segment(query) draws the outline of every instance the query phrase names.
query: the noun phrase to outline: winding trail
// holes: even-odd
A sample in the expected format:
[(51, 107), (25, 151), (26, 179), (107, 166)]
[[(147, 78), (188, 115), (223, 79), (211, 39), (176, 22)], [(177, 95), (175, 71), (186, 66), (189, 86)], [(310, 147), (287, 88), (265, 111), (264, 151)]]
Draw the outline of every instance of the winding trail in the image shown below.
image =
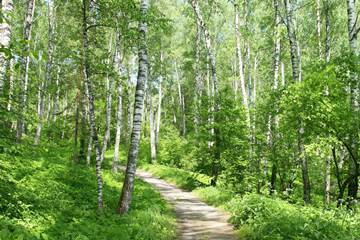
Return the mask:
[(178, 226), (179, 236), (179, 240), (236, 240), (236, 234), (232, 225), (226, 222), (230, 216), (224, 212), (208, 205), (201, 201), (193, 194), (180, 189), (174, 185), (168, 183), (151, 175), (150, 173), (138, 170), (136, 175), (144, 181), (152, 185), (160, 192), (162, 196), (174, 206), (176, 214)]

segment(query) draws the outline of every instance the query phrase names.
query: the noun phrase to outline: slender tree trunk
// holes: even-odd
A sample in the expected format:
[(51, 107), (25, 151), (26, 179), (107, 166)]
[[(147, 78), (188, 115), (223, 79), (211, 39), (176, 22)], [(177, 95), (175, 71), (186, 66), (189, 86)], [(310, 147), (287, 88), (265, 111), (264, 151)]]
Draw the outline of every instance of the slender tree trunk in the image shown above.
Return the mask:
[[(101, 161), (103, 161), (107, 148), (107, 146), (110, 140), (111, 117), (111, 112), (112, 94), (113, 82), (113, 78), (108, 76), (107, 74), (106, 81), (106, 115), (105, 132), (102, 145), (101, 156)], [(111, 56), (112, 40), (112, 35), (110, 36), (109, 45), (109, 55)], [(111, 57), (110, 56), (107, 64), (111, 64), (109, 63), (113, 61), (109, 59), (113, 58)]]
[(162, 99), (162, 77), (161, 75), (159, 82), (158, 99), (157, 117), (156, 122), (155, 135), (156, 151), (158, 151), (159, 137), (160, 128), (161, 124)]
[[(273, 87), (273, 91), (276, 92), (278, 91), (279, 81), (279, 68), (280, 64), (281, 44), (281, 31), (280, 27), (281, 21), (279, 6), (279, 0), (274, 0), (273, 5), (274, 3), (275, 17), (275, 34), (273, 60), (273, 71), (274, 76)], [(270, 185), (270, 196), (275, 192), (276, 188), (277, 163), (276, 159), (273, 155), (275, 154), (274, 143), (274, 136), (273, 131), (278, 123), (278, 118), (277, 113), (274, 117), (271, 113), (269, 116), (268, 139), (268, 143), (272, 160), (271, 182)], [(279, 106), (275, 105), (275, 112), (278, 113), (278, 107)]]
[(95, 147), (96, 159), (96, 172), (98, 192), (98, 198), (97, 196), (98, 204), (98, 210), (103, 210), (103, 183), (101, 169), (101, 151), (97, 131), (95, 119), (95, 109), (93, 88), (92, 83), (89, 72), (90, 68), (89, 57), (89, 51), (87, 19), (87, 9), (86, 0), (83, 0), (83, 7), (82, 11), (83, 15), (83, 40), (83, 70), (85, 86), (87, 90), (88, 94), (89, 108), (90, 126), (92, 139)]
[[(0, 3), (2, 18), (3, 21), (0, 24), (0, 45), (4, 48), (9, 48), (10, 44), (11, 34), (11, 27), (9, 22), (10, 18), (13, 8), (13, 0), (2, 0)], [(0, 52), (0, 96), (4, 95), (3, 94), (4, 89), (5, 77), (7, 62), (5, 54), (2, 52)]]
[(178, 67), (176, 61), (175, 64), (175, 72), (177, 81), (178, 93), (178, 98), (180, 110), (181, 119), (180, 117), (181, 123), (180, 123), (181, 125), (180, 127), (181, 131), (181, 135), (184, 136), (186, 135), (186, 121), (185, 108), (185, 104), (184, 97), (182, 91), (180, 76), (178, 71)]
[[(356, 73), (352, 72), (350, 77), (354, 79), (351, 85), (351, 102), (352, 106), (353, 116), (356, 120), (356, 123), (351, 130), (350, 136), (351, 148), (352, 153), (355, 159), (349, 159), (349, 176), (354, 176), (349, 183), (348, 188), (348, 200), (347, 200), (350, 204), (357, 199), (358, 187), (358, 177), (359, 173), (358, 164), (354, 162), (358, 160), (359, 138), (358, 134), (359, 132), (359, 117), (358, 119), (359, 111), (359, 77)], [(348, 26), (348, 36), (350, 49), (355, 56), (358, 56), (357, 38), (358, 30), (357, 26), (358, 14), (356, 10), (356, 5), (355, 0), (347, 0)]]
[(195, 82), (196, 86), (195, 103), (195, 104), (194, 125), (196, 134), (198, 134), (198, 130), (200, 122), (200, 117), (201, 97), (202, 89), (201, 74), (201, 70), (200, 72), (201, 66), (200, 60), (201, 48), (201, 29), (199, 21), (197, 19), (196, 43), (195, 48)]
[(317, 18), (317, 32), (318, 44), (319, 58), (321, 59), (323, 58), (322, 41), (321, 36), (322, 38), (321, 31), (321, 0), (316, 0), (317, 10), (316, 8)]
[[(286, 11), (286, 17), (287, 21), (286, 23), (289, 41), (290, 47), (290, 53), (292, 65), (293, 81), (297, 82), (301, 81), (300, 55), (300, 49), (298, 45), (296, 38), (296, 34), (293, 19), (293, 7), (291, 1), (293, 0), (284, 0)], [(303, 195), (304, 203), (306, 204), (310, 203), (310, 181), (308, 171), (308, 165), (303, 140), (305, 131), (302, 120), (299, 117), (298, 122), (299, 126), (298, 135), (298, 157), (302, 172), (303, 186)]]
[(144, 100), (144, 84), (148, 79), (148, 60), (146, 38), (147, 40), (147, 22), (145, 21), (147, 14), (149, 6), (148, 0), (141, 0), (140, 7), (140, 14), (142, 17), (139, 23), (139, 32), (140, 36), (139, 41), (139, 66), (135, 97), (134, 108), (133, 129), (132, 131), (130, 147), (128, 157), (128, 161), (126, 171), (125, 178), (119, 203), (117, 211), (121, 214), (127, 213), (129, 210), (132, 198), (132, 194), (134, 189), (134, 184), (136, 168), (141, 130), (141, 126), (143, 110)]
[(294, 82), (300, 81), (299, 80), (299, 65), (298, 50), (296, 36), (295, 29), (293, 21), (293, 8), (291, 2), (293, 0), (284, 0), (286, 11), (286, 19), (287, 19), (286, 23), (289, 41), (290, 47), (290, 52), (292, 67), (292, 73)]
[(151, 89), (150, 83), (148, 83), (147, 96), (148, 103), (149, 121), (150, 139), (151, 158), (151, 163), (156, 162), (157, 155), (156, 150), (155, 127), (154, 117), (153, 104)]
[(249, 103), (248, 96), (246, 88), (246, 82), (245, 80), (244, 65), (242, 56), (241, 43), (240, 20), (239, 7), (235, 2), (234, 6), (235, 12), (235, 25), (236, 45), (236, 53), (238, 61), (238, 65), (240, 78), (240, 86), (241, 88), (243, 105), (245, 109), (247, 122), (249, 126), (250, 124), (250, 116)]
[(331, 160), (330, 156), (328, 156), (326, 157), (325, 168), (325, 205), (328, 206), (329, 206), (330, 202), (330, 198), (331, 182)]
[[(197, 0), (191, 0), (191, 4), (193, 8), (198, 23), (199, 23), (204, 36), (205, 44), (210, 62), (211, 70), (212, 81), (214, 85), (214, 121), (216, 124), (219, 110), (219, 105), (218, 96), (219, 98), (218, 89), (219, 89), (217, 75), (216, 60), (211, 41), (210, 35), (207, 27), (205, 23)], [(220, 139), (220, 134), (219, 130), (216, 125), (214, 128), (214, 135), (215, 139), (214, 144), (215, 149), (214, 154), (214, 160), (212, 164), (212, 185), (216, 185), (218, 177), (220, 173), (220, 147), (219, 143)]]
[(56, 90), (54, 104), (54, 119), (53, 117), (54, 122), (56, 122), (59, 109), (60, 99), (60, 82), (61, 66), (59, 65), (57, 66), (56, 83)]
[(7, 110), (10, 111), (12, 110), (13, 97), (14, 93), (14, 73), (15, 75), (14, 68), (14, 60), (12, 57), (9, 62), (9, 88), (8, 101)]
[[(44, 103), (45, 101), (44, 96), (47, 91), (47, 89), (51, 82), (51, 77), (53, 61), (53, 54), (55, 45), (54, 40), (54, 33), (55, 33), (54, 29), (55, 23), (54, 6), (54, 2), (51, 0), (49, 0), (48, 3), (48, 50), (46, 67), (45, 78), (45, 82), (41, 83), (40, 92), (40, 107), (38, 115), (38, 123), (34, 142), (36, 146), (37, 145), (38, 145), (40, 141), (43, 122), (44, 121), (43, 117), (44, 111)], [(49, 102), (50, 104), (50, 99)]]
[(325, 5), (325, 25), (326, 23), (325, 30), (326, 37), (325, 42), (325, 54), (326, 62), (330, 62), (331, 52), (331, 41), (330, 24), (331, 26), (330, 17), (330, 11), (329, 0), (326, 0)]
[(29, 74), (29, 69), (30, 55), (29, 57), (31, 35), (33, 19), (35, 8), (35, 0), (28, 0), (27, 9), (24, 24), (23, 38), (25, 45), (23, 49), (23, 53), (21, 61), (21, 83), (20, 106), (21, 112), (18, 119), (17, 124), (17, 133), (16, 135), (17, 141), (20, 141), (25, 130), (25, 120), (27, 109), (27, 103), (28, 85), (29, 79), (28, 72)]
[(116, 121), (116, 135), (115, 140), (114, 157), (112, 167), (113, 172), (117, 172), (119, 167), (119, 154), (120, 146), (121, 134), (122, 114), (122, 85), (120, 80), (118, 81), (117, 92), (117, 102)]
[(120, 148), (122, 117), (122, 98), (123, 90), (121, 78), (122, 76), (122, 71), (123, 65), (122, 67), (121, 50), (121, 35), (119, 31), (119, 29), (117, 29), (116, 36), (116, 45), (114, 62), (118, 75), (119, 78), (117, 82), (117, 100), (116, 121), (116, 134), (115, 138), (114, 155), (112, 166), (112, 170), (113, 172), (117, 172), (119, 168), (119, 156)]

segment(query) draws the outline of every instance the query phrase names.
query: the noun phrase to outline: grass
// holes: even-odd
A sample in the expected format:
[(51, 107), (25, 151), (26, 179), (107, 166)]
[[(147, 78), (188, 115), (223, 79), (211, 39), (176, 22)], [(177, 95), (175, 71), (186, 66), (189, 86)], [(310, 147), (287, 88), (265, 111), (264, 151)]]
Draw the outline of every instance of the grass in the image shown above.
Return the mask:
[(187, 190), (191, 191), (195, 189), (200, 187), (209, 186), (210, 182), (210, 178), (204, 174), (200, 174), (187, 171), (177, 168), (160, 165), (143, 164), (145, 165), (141, 165), (142, 169), (149, 172), (158, 177), (176, 185), (181, 188)]
[(257, 240), (263, 239), (276, 240), (306, 240), (310, 239), (319, 240), (337, 239), (348, 240), (360, 239), (360, 215), (339, 209), (325, 210), (313, 207), (291, 204), (284, 200), (274, 198), (274, 199), (256, 194), (238, 195), (221, 187), (216, 187), (208, 186), (209, 181), (209, 177), (201, 175), (175, 168), (157, 165), (146, 165), (142, 168), (148, 171), (158, 177), (173, 183), (182, 188), (193, 191), (199, 198), (211, 205), (219, 207), (229, 212), (232, 216), (230, 221), (239, 231), (240, 239)]
[(66, 240), (101, 240), (118, 239), (125, 240), (129, 239), (150, 240), (172, 240), (176, 238), (176, 228), (173, 210), (149, 184), (136, 180), (133, 202), (130, 213), (121, 217), (115, 212), (123, 179), (123, 174), (113, 174), (108, 170), (103, 171), (105, 208), (103, 214), (98, 214), (96, 208), (96, 180), (94, 168), (89, 168), (83, 165), (72, 163), (70, 155), (71, 149), (64, 147), (53, 146), (48, 148), (34, 148), (28, 149), (24, 148), (16, 150), (11, 153), (0, 153), (0, 240), (36, 239), (43, 240), (57, 239)]

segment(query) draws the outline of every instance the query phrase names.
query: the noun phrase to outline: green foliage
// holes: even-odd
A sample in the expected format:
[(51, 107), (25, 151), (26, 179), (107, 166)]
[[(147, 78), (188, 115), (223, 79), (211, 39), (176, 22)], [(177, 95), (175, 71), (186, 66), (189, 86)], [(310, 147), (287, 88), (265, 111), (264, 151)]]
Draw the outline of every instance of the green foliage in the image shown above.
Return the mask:
[(311, 207), (307, 207), (291, 205), (282, 200), (272, 199), (255, 194), (246, 195), (242, 198), (235, 198), (228, 203), (227, 207), (232, 214), (231, 222), (240, 228), (241, 235), (245, 239), (298, 239), (312, 239), (317, 240), (334, 239), (358, 239), (360, 235), (359, 226), (360, 228), (360, 220), (358, 216), (346, 212), (338, 211), (324, 211)]
[(172, 210), (154, 189), (140, 181), (136, 182), (133, 204), (130, 213), (122, 217), (115, 213), (119, 195), (119, 187), (123, 179), (122, 174), (113, 175), (109, 170), (104, 170), (104, 195), (106, 206), (102, 214), (96, 214), (96, 184), (95, 169), (71, 163), (70, 149), (57, 146), (52, 146), (47, 148), (23, 148), (19, 156), (4, 154), (0, 155), (0, 219), (0, 240), (22, 239), (26, 240), (71, 239), (141, 239), (145, 240), (156, 239), (174, 239), (176, 234), (174, 216)]

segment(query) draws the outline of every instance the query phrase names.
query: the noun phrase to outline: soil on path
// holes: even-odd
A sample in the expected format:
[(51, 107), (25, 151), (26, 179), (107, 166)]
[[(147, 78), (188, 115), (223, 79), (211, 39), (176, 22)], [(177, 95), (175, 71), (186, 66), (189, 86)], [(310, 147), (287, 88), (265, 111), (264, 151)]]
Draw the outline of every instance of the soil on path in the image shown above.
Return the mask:
[(232, 225), (226, 222), (230, 216), (224, 212), (208, 205), (201, 201), (193, 194), (180, 189), (174, 185), (170, 184), (163, 180), (159, 179), (144, 171), (138, 171), (136, 175), (144, 181), (152, 185), (160, 192), (162, 196), (174, 206), (176, 214), (180, 240), (236, 240), (236, 234)]

